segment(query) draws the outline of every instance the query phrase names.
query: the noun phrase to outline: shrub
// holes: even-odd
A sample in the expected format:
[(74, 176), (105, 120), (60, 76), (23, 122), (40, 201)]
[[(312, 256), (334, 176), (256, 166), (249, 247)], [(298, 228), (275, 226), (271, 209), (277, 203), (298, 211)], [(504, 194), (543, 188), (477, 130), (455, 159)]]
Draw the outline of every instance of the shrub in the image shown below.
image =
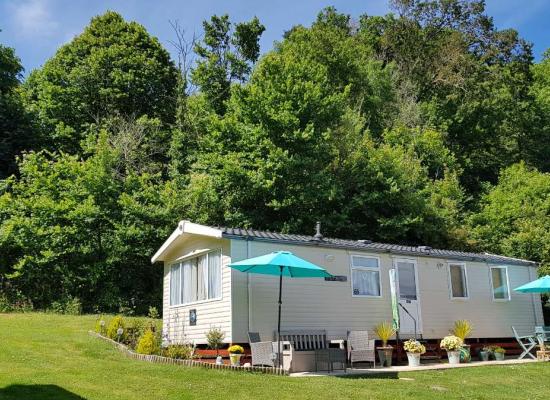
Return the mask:
[(52, 302), (48, 311), (58, 314), (76, 315), (80, 315), (82, 311), (82, 306), (80, 300), (76, 297), (69, 296), (64, 299)]
[(165, 347), (161, 352), (163, 356), (176, 359), (189, 359), (193, 358), (193, 354), (194, 350), (192, 346), (188, 344), (175, 344)]
[(499, 346), (496, 346), (491, 350), (495, 353), (500, 353), (504, 354), (506, 351), (505, 349)]
[(440, 343), (440, 347), (448, 351), (456, 351), (461, 349), (463, 344), (463, 342), (459, 337), (452, 335), (450, 335), (443, 338)]
[(152, 330), (148, 328), (139, 340), (136, 348), (136, 352), (140, 354), (158, 354), (160, 350), (160, 344), (158, 339), (155, 334)]
[[(148, 326), (142, 319), (139, 319), (131, 319), (129, 323), (126, 323), (124, 342), (126, 344), (131, 348), (134, 349), (136, 348), (139, 340), (142, 337)], [(156, 330), (150, 326), (149, 326), (149, 329)]]
[(228, 348), (228, 352), (231, 354), (242, 354), (244, 353), (244, 349), (242, 346), (238, 345), (233, 345)]
[(28, 312), (33, 310), (33, 303), (19, 292), (17, 290), (16, 292), (4, 293), (0, 293), (0, 313), (17, 312)]
[(219, 328), (212, 327), (205, 335), (207, 340), (208, 346), (210, 348), (214, 350), (216, 350), (217, 354), (218, 354), (220, 348), (222, 347), (224, 343), (225, 333)]
[(379, 337), (380, 340), (382, 340), (382, 346), (386, 348), (388, 340), (396, 333), (396, 331), (391, 323), (387, 321), (385, 321), (375, 326), (374, 330), (375, 334)]
[(425, 346), (421, 344), (421, 343), (414, 339), (410, 339), (405, 342), (404, 341), (403, 347), (405, 351), (411, 353), (423, 354), (427, 351), (426, 350)]
[[(122, 316), (115, 316), (110, 322), (107, 331), (107, 337), (108, 337), (114, 340), (119, 340), (117, 332), (119, 328), (125, 329), (125, 325)], [(120, 340), (124, 340), (125, 331), (123, 334)]]
[(148, 317), (154, 319), (158, 319), (160, 315), (156, 307), (152, 306), (150, 306), (148, 312)]
[(454, 326), (451, 332), (453, 335), (459, 338), (464, 342), (467, 337), (469, 337), (472, 332), (473, 328), (473, 327), (470, 321), (466, 320), (459, 320), (455, 321)]

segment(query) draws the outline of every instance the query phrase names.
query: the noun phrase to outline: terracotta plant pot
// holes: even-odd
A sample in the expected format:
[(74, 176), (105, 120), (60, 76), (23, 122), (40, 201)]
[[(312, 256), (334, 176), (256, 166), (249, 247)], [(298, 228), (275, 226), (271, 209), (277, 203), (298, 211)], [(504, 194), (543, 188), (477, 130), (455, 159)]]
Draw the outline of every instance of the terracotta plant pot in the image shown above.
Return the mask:
[(392, 363), (392, 359), (393, 349), (390, 345), (385, 347), (378, 347), (377, 349), (381, 367), (391, 367)]

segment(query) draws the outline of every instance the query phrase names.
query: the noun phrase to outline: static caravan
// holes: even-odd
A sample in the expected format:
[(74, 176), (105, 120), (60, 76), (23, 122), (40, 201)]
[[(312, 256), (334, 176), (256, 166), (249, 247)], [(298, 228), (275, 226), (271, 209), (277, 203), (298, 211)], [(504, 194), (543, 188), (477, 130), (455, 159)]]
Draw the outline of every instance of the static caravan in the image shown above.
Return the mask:
[(533, 332), (536, 325), (543, 325), (542, 307), (539, 295), (515, 293), (512, 289), (537, 278), (537, 266), (535, 262), (489, 254), (482, 254), (378, 243), (361, 240), (356, 241), (244, 229), (210, 227), (182, 220), (176, 229), (152, 258), (152, 262), (164, 262), (163, 317), (164, 340), (173, 343), (184, 342), (205, 343), (205, 333), (213, 326), (225, 331), (227, 343), (247, 343), (247, 332), (259, 332), (266, 341), (274, 337), (277, 321), (278, 277), (247, 274), (228, 268), (229, 263), (281, 250), (288, 251), (325, 268), (335, 279), (285, 279), (283, 289), (282, 329), (287, 330), (324, 329), (331, 338), (343, 338), (349, 330), (372, 330), (377, 323), (392, 318), (389, 270), (395, 269), (401, 324), (401, 336), (406, 337), (416, 334), (425, 339), (439, 339), (446, 335), (456, 319), (469, 319), (474, 327), (472, 338), (505, 338), (513, 336), (511, 326), (515, 326), (520, 332)]

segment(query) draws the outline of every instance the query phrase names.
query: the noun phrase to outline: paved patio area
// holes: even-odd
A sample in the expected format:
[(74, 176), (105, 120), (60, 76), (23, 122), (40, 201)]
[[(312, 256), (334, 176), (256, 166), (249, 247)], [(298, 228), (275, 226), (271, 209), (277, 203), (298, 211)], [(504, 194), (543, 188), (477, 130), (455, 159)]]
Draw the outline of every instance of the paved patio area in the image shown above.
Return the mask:
[(383, 368), (379, 367), (375, 368), (356, 368), (344, 370), (336, 370), (330, 373), (325, 371), (313, 372), (307, 372), (291, 373), (290, 377), (304, 377), (327, 376), (341, 376), (366, 375), (393, 375), (402, 372), (437, 370), (460, 368), (467, 368), (487, 366), (523, 364), (527, 363), (542, 362), (537, 360), (527, 359), (519, 360), (515, 358), (512, 358), (501, 361), (473, 361), (469, 363), (465, 363), (456, 365), (451, 365), (446, 362), (442, 363), (430, 362), (417, 367), (410, 367), (407, 365), (387, 367)]

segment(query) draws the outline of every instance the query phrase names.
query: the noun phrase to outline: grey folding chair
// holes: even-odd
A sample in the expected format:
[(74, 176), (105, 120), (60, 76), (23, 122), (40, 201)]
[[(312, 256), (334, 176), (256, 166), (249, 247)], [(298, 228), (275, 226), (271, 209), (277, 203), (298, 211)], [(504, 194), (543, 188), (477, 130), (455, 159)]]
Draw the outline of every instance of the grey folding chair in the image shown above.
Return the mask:
[(536, 326), (535, 329), (535, 335), (539, 343), (541, 350), (543, 350), (547, 347), (549, 347), (548, 343), (550, 342), (550, 326)]
[(519, 336), (514, 326), (510, 327), (512, 328), (515, 338), (520, 346), (524, 350), (521, 354), (518, 359), (522, 359), (528, 355), (533, 359), (537, 359), (532, 353), (531, 355), (531, 350), (535, 347), (537, 343), (534, 336), (530, 335), (526, 336)]

